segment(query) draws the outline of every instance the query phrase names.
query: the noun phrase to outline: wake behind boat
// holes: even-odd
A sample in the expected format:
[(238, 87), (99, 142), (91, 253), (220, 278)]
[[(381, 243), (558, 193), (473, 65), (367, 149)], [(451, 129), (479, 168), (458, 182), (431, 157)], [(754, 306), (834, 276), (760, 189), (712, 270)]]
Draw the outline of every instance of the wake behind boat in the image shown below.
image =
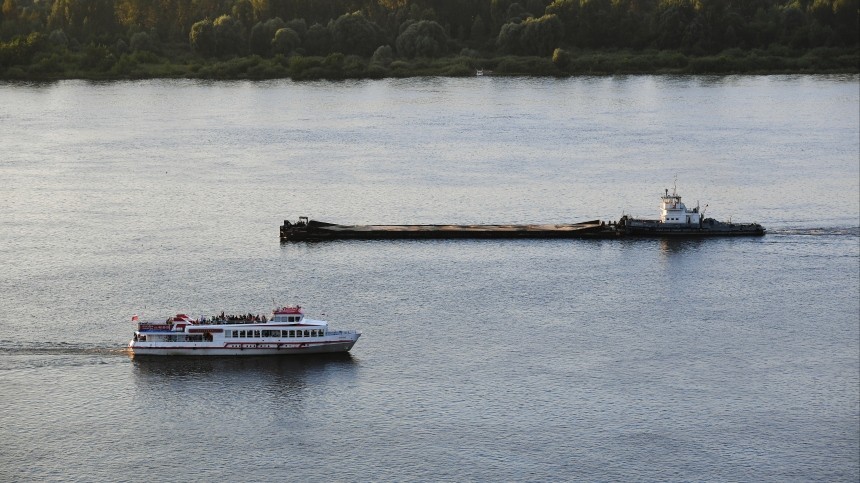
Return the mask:
[[(127, 346), (134, 355), (273, 355), (329, 353), (350, 351), (362, 333), (355, 330), (330, 330), (326, 321), (306, 318), (300, 306), (285, 306), (274, 310), (271, 317), (250, 314), (237, 316), (220, 315), (193, 319), (184, 314), (179, 314), (162, 322), (139, 322), (133, 338)], [(132, 320), (137, 321), (137, 315)]]

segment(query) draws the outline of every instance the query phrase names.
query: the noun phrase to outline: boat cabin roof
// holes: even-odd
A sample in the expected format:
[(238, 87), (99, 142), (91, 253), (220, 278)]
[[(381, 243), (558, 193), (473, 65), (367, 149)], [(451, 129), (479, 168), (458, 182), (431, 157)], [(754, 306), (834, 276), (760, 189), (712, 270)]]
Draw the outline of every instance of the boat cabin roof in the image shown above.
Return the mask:
[(276, 315), (286, 315), (303, 314), (300, 306), (285, 306), (280, 308), (277, 308), (272, 312)]

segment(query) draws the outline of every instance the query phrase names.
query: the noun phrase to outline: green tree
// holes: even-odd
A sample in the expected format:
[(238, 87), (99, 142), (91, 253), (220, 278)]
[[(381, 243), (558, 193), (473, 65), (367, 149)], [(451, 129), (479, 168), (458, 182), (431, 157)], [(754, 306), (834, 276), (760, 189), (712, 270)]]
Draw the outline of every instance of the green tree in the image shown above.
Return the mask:
[(470, 40), (476, 44), (483, 44), (487, 39), (486, 26), (483, 19), (479, 14), (474, 19), (471, 27), (469, 32), (469, 36)]
[(834, 17), (833, 19), (837, 42), (844, 46), (858, 45), (860, 42), (860, 23), (858, 23), (858, 17), (860, 17), (860, 0), (835, 0), (833, 5)]
[(677, 49), (681, 47), (689, 37), (690, 26), (695, 18), (695, 11), (691, 2), (686, 0), (681, 0), (671, 4), (665, 1), (666, 5), (658, 13), (658, 28), (659, 34), (657, 39), (657, 43), (660, 48), (667, 49)]
[(502, 26), (496, 41), (497, 48), (504, 53), (517, 54), (521, 53), (521, 41), (522, 34), (525, 28), (522, 23), (514, 22), (507, 23)]
[(561, 22), (555, 14), (548, 14), (537, 19), (531, 18), (526, 19), (520, 40), (521, 45), (520, 50), (526, 54), (542, 56), (550, 55), (556, 47), (558, 47), (564, 36), (564, 27)]
[(396, 42), (397, 51), (401, 56), (409, 58), (420, 57), (426, 57), (435, 58), (447, 52), (447, 47), (448, 37), (441, 25), (433, 21), (423, 20), (412, 24), (397, 37)]
[(565, 36), (565, 41), (570, 44), (577, 45), (577, 34), (579, 30), (579, 24), (580, 0), (554, 0), (546, 9), (546, 14), (555, 14), (560, 20), (564, 26)]
[(272, 52), (276, 54), (281, 54), (285, 56), (289, 55), (293, 51), (300, 45), (300, 39), (298, 34), (293, 30), (289, 28), (282, 28), (277, 30), (272, 41)]
[(53, 45), (57, 46), (61, 48), (66, 48), (69, 43), (68, 39), (66, 35), (62, 29), (55, 29), (49, 34), (48, 39), (49, 43)]
[(18, 13), (18, 8), (16, 0), (4, 0), (0, 9), (1, 18), (4, 20), (8, 20), (13, 21), (17, 19)]
[(304, 39), (306, 35), (308, 29), (306, 21), (302, 18), (296, 18), (285, 23), (285, 27), (290, 29), (294, 31), (298, 35), (300, 39)]
[(48, 18), (49, 29), (62, 29), (70, 35), (83, 42), (95, 38), (115, 35), (119, 30), (119, 24), (115, 13), (114, 2), (110, 0), (55, 0)]
[(244, 53), (244, 46), (246, 42), (244, 38), (244, 29), (241, 23), (230, 15), (221, 15), (213, 22), (213, 26), (216, 45), (216, 53), (219, 55), (234, 55)]
[(304, 49), (311, 55), (324, 55), (330, 53), (331, 41), (331, 35), (329, 29), (319, 23), (315, 23), (309, 28), (304, 40)]
[(7, 43), (0, 42), (0, 68), (15, 65), (25, 65), (31, 62), (35, 54), (43, 49), (47, 40), (44, 35), (36, 31), (25, 37), (20, 36)]
[(556, 48), (553, 52), (552, 57), (552, 62), (561, 70), (566, 70), (569, 66), (571, 62), (571, 56), (569, 52), (560, 48)]
[(232, 17), (241, 23), (244, 28), (251, 28), (255, 22), (255, 13), (253, 5), (250, 0), (237, 0), (234, 4), (231, 10)]
[(204, 19), (193, 24), (189, 36), (190, 43), (193, 50), (201, 55), (206, 56), (214, 55), (217, 51), (217, 46), (214, 26), (212, 21), (208, 19)]
[(377, 64), (387, 67), (394, 60), (393, 49), (388, 45), (384, 45), (377, 48), (371, 58), (371, 62)]
[(155, 50), (155, 46), (153, 41), (151, 37), (148, 33), (144, 32), (137, 32), (131, 36), (130, 41), (129, 47), (133, 52), (142, 51), (149, 51), (151, 52)]
[(613, 41), (615, 34), (612, 23), (612, 4), (610, 0), (582, 0), (580, 6), (578, 14), (578, 29), (576, 33), (576, 43), (581, 46), (598, 48), (613, 45)]
[(272, 41), (276, 32), (280, 29), (285, 27), (285, 23), (278, 17), (262, 22), (258, 22), (252, 29), (249, 36), (249, 46), (251, 53), (262, 56), (267, 56), (271, 51)]
[(383, 37), (379, 28), (375, 23), (370, 21), (361, 12), (357, 12), (342, 15), (335, 20), (330, 26), (333, 47), (334, 51), (346, 54), (352, 54), (369, 57), (381, 43)]

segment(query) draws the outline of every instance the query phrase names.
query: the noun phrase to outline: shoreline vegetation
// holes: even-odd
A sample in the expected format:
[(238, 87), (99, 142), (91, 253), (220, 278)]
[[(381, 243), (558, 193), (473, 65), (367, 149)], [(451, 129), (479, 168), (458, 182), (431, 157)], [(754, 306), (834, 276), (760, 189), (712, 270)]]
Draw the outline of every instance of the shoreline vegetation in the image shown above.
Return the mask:
[(367, 79), (391, 77), (500, 75), (505, 76), (554, 76), (664, 74), (855, 74), (860, 72), (859, 0), (751, 0), (743, 3), (726, 0), (353, 0), (160, 0), (0, 0), (0, 80), (125, 79), (172, 78), (226, 79)]

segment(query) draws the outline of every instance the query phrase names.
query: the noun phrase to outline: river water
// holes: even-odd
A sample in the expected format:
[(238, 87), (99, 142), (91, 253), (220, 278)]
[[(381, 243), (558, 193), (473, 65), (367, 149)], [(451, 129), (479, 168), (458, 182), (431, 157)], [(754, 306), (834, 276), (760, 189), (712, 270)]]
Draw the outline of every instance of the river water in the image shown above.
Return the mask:
[[(511, 78), (423, 79), (302, 83), (185, 81), (0, 83), (0, 481), (308, 481), (806, 480), (857, 481), (860, 476), (860, 78), (849, 76)], [(685, 241), (635, 240), (397, 241), (279, 244), (278, 225), (299, 216), (340, 223), (547, 223), (657, 216), (659, 195), (675, 186), (687, 203), (718, 219), (762, 223), (769, 232), (762, 238)], [(161, 319), (175, 313), (265, 312), (275, 303), (297, 303), (335, 328), (360, 329), (364, 334), (348, 357), (133, 360), (124, 349), (133, 332), (132, 314)]]

